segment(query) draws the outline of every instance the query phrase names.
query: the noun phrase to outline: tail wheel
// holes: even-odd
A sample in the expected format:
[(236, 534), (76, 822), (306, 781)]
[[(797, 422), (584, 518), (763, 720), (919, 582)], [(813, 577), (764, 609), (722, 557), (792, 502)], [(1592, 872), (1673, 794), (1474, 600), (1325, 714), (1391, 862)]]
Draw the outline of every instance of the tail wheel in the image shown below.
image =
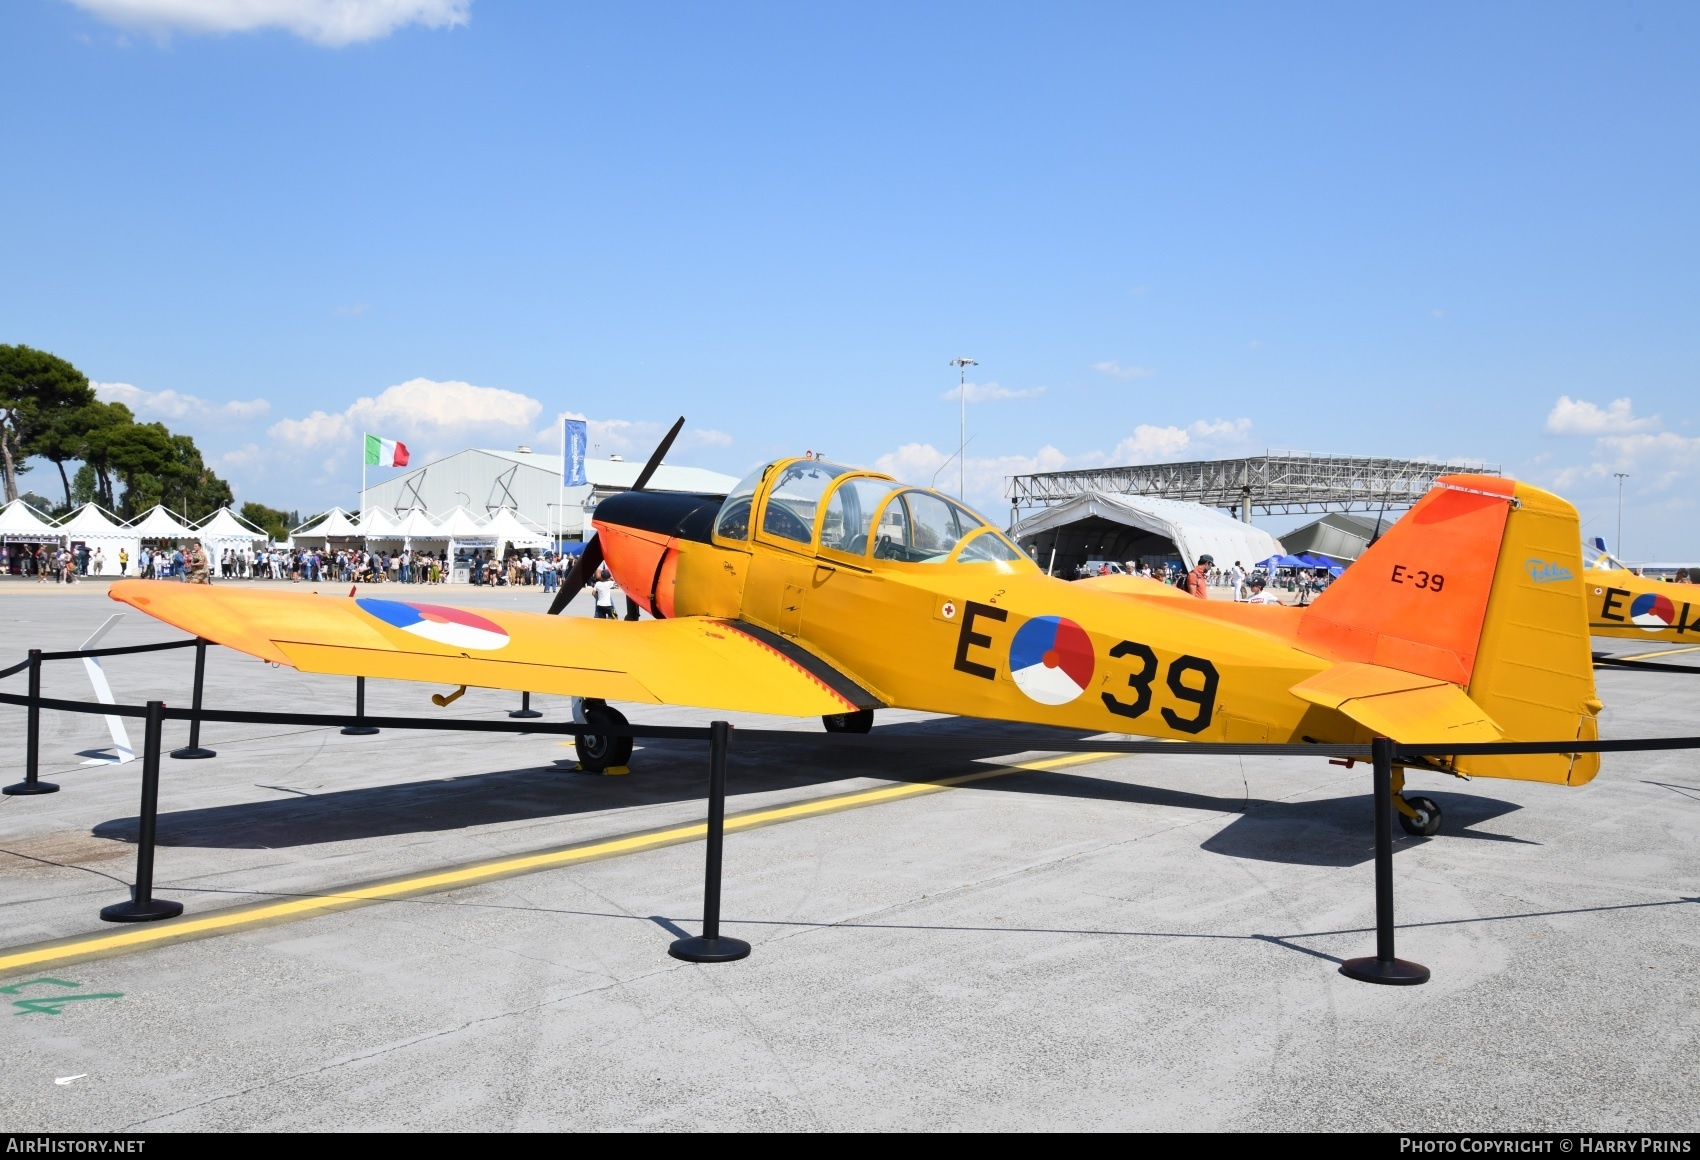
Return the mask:
[(1415, 819), (1402, 812), (1398, 813), (1399, 822), (1404, 830), (1412, 836), (1430, 837), (1438, 833), (1442, 824), (1442, 811), (1436, 802), (1426, 796), (1405, 796), (1403, 801), (1419, 815)]
[[(620, 767), (628, 764), (633, 750), (633, 739), (629, 737), (616, 737), (598, 733), (587, 733), (577, 737), (575, 745), (581, 768), (586, 772), (601, 773), (612, 767)], [(592, 706), (587, 704), (584, 710), (585, 724), (593, 728), (614, 729), (626, 729), (629, 723), (622, 713), (605, 705)]]
[(873, 709), (865, 709), (847, 713), (824, 715), (822, 719), (827, 733), (850, 733), (865, 734), (870, 732), (873, 722)]

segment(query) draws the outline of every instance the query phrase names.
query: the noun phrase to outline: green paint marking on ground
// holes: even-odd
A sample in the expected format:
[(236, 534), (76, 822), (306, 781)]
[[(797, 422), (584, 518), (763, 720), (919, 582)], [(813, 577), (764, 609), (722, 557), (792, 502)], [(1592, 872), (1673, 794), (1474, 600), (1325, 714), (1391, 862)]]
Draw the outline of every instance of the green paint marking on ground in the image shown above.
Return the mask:
[[(91, 993), (72, 995), (59, 995), (42, 998), (30, 998), (14, 1000), (12, 1005), (19, 1010), (14, 1011), (15, 1016), (35, 1014), (59, 1015), (63, 1013), (63, 1004), (76, 1001), (124, 998), (123, 993)], [(26, 987), (41, 985), (51, 985), (64, 988), (80, 988), (82, 983), (49, 977), (42, 977), (16, 983), (0, 989), (0, 993), (16, 994)]]
[(13, 1015), (25, 1015), (37, 1013), (59, 1016), (65, 1003), (83, 1000), (98, 1000), (122, 998), (124, 993), (96, 993), (81, 995), (64, 995), (47, 998), (14, 1000), (13, 1006), (19, 1008)]

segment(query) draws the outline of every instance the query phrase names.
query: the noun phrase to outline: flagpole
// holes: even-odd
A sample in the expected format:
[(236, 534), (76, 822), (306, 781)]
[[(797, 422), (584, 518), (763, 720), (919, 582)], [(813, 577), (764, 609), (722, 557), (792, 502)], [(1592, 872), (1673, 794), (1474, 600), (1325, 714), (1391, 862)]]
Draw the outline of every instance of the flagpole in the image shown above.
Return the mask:
[(561, 417), (561, 472), (558, 482), (558, 501), (556, 506), (557, 522), (557, 540), (554, 551), (559, 558), (564, 549), (564, 482), (567, 464), (566, 420), (564, 412)]
[(364, 495), (367, 485), (366, 440), (367, 436), (364, 432), (359, 444), (362, 467), (362, 480), (359, 499), (359, 513), (364, 513)]

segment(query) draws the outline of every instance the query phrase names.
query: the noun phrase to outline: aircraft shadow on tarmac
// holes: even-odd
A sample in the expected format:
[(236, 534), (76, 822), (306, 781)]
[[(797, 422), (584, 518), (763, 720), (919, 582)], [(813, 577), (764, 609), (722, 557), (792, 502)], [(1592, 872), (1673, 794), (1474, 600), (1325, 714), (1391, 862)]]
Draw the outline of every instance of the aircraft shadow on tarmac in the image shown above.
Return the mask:
[[(573, 772), (569, 748), (563, 763), (310, 794), (280, 786), (286, 798), (160, 813), (156, 841), (163, 846), (242, 849), (280, 848), (448, 830), (702, 799), (707, 789), (708, 753), (705, 742), (647, 741), (634, 757), (634, 774), (624, 777), (589, 776)], [(928, 721), (882, 726), (881, 735), (964, 733), (960, 747), (900, 749), (902, 772), (896, 772), (893, 749), (829, 741), (821, 734), (801, 734), (811, 745), (734, 739), (729, 766), (730, 795), (796, 789), (859, 777), (888, 781), (927, 781), (986, 769), (977, 760), (1010, 754), (1012, 746), (998, 741), (998, 733), (1028, 737), (1043, 734), (1074, 740), (1085, 733), (1027, 727), (1004, 729), (987, 722)], [(138, 833), (136, 817), (102, 821), (92, 832), (99, 837), (134, 842)]]
[[(574, 774), (570, 757), (563, 763), (310, 794), (284, 789), (286, 798), (161, 813), (156, 840), (166, 847), (273, 849), (434, 832), (615, 810), (637, 806), (702, 799), (706, 791), (707, 751), (702, 743), (663, 740), (646, 743), (637, 754), (633, 776), (612, 778)], [(1241, 815), (1201, 844), (1210, 852), (1270, 862), (1346, 867), (1373, 857), (1369, 793), (1320, 801), (1282, 802), (1218, 796), (1091, 776), (1081, 771), (1026, 771), (961, 787)], [(734, 739), (728, 787), (732, 795), (796, 789), (862, 777), (888, 781), (927, 781), (988, 768), (976, 762), (1012, 752), (998, 735), (1031, 737), (1040, 732), (1075, 741), (1085, 733), (946, 718), (880, 727), (881, 736), (961, 736), (960, 747), (898, 750), (849, 744), (798, 744)], [(1521, 808), (1495, 799), (1447, 794), (1435, 796), (1446, 816), (1445, 836), (1516, 842), (1521, 839), (1469, 832), (1469, 827)], [(100, 823), (92, 830), (96, 837), (135, 842), (138, 819), (129, 816)], [(1423, 844), (1400, 833), (1400, 848)]]

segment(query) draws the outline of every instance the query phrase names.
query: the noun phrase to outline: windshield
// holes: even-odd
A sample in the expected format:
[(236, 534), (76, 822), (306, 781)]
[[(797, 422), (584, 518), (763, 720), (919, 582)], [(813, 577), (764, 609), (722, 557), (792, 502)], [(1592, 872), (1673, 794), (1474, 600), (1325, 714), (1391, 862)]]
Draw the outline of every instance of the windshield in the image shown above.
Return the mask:
[(748, 540), (750, 533), (750, 516), (753, 497), (761, 482), (774, 465), (772, 461), (757, 469), (738, 483), (725, 500), (716, 521), (715, 534), (731, 540)]
[(1024, 559), (1022, 554), (996, 531), (989, 528), (970, 538), (957, 556), (957, 563), (1008, 563)]
[(770, 489), (763, 514), (762, 529), (766, 534), (807, 544), (812, 541), (815, 516), (820, 499), (833, 479), (849, 470), (845, 467), (814, 460), (796, 461), (787, 466)]
[(875, 534), (875, 554), (877, 558), (919, 563), (943, 563), (964, 535), (985, 525), (971, 512), (930, 492), (911, 490), (904, 492), (887, 504)]

